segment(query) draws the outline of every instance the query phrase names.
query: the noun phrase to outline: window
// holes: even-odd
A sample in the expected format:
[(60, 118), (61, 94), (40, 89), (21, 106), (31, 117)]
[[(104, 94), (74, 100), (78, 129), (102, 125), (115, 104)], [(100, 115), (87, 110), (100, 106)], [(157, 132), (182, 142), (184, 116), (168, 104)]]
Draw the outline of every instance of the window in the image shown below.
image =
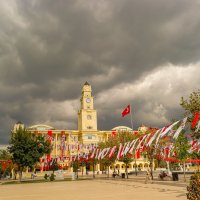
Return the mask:
[(92, 116), (91, 115), (87, 115), (87, 119), (90, 120), (92, 119)]
[[(85, 139), (92, 140), (96, 140), (96, 136), (91, 134), (87, 134), (89, 135), (84, 136)], [(92, 144), (91, 143), (91, 145), (92, 145)]]
[(87, 129), (92, 129), (93, 127), (92, 126), (88, 126)]
[(92, 139), (92, 135), (88, 135), (88, 139)]

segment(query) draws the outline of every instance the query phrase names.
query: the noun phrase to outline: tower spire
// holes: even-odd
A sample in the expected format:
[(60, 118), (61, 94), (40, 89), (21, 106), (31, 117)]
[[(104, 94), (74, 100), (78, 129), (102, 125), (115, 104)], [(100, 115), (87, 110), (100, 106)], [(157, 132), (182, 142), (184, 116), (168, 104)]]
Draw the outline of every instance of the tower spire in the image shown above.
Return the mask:
[(91, 85), (86, 81), (84, 85)]

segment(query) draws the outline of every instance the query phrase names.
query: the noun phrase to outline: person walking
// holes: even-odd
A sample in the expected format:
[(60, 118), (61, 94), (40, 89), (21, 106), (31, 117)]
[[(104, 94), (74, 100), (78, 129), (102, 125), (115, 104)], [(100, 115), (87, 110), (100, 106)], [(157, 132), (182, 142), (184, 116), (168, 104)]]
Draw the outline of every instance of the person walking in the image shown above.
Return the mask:
[(146, 173), (145, 184), (147, 184), (150, 179), (151, 181), (152, 184), (153, 182), (152, 181), (152, 177), (150, 173), (149, 168)]

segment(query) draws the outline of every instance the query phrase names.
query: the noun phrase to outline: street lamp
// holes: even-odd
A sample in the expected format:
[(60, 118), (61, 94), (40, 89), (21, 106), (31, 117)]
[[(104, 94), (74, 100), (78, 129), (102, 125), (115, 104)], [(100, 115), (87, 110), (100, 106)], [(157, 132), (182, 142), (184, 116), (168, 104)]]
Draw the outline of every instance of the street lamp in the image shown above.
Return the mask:
[(135, 162), (135, 174), (137, 177), (137, 173), (136, 160), (136, 148), (134, 152), (135, 156), (135, 160), (134, 158)]

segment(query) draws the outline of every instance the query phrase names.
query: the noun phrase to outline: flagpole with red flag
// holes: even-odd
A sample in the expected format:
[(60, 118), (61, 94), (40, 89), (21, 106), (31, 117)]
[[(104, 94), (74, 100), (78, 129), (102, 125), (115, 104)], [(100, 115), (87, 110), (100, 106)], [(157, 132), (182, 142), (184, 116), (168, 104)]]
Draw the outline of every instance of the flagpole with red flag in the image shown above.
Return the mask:
[(130, 112), (131, 124), (132, 132), (133, 130), (133, 123), (132, 116), (132, 112), (131, 103), (130, 106)]
[[(123, 117), (129, 114), (130, 114), (131, 126), (133, 132), (133, 126), (132, 113), (131, 104), (130, 104), (123, 110), (122, 114), (122, 118)], [(134, 154), (135, 166), (135, 175), (137, 176), (136, 160), (136, 150), (134, 150)]]
[[(137, 177), (137, 172), (136, 161), (137, 157), (136, 153), (136, 149), (134, 150), (134, 154), (135, 168), (135, 174)], [(131, 122), (132, 132), (133, 130), (133, 123), (132, 116), (132, 112), (131, 103), (130, 106), (130, 112)]]
[(133, 131), (133, 126), (132, 113), (131, 104), (128, 104), (126, 108), (122, 111), (122, 117), (124, 117), (129, 114), (130, 114), (131, 126), (131, 127)]

